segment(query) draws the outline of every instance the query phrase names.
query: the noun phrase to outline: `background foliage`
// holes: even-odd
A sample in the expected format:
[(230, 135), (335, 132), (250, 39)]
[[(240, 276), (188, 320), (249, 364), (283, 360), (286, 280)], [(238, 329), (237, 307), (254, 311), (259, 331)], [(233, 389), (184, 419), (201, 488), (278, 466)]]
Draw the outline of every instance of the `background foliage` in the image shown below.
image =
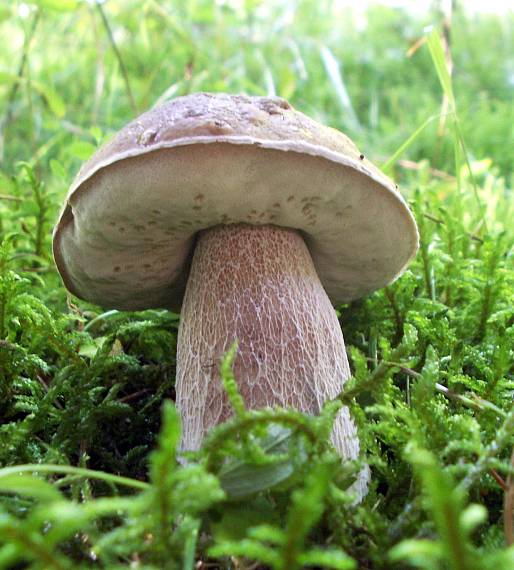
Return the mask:
[[(3, 1), (0, 9), (0, 447), (0, 568), (303, 568), (398, 568), (505, 569), (514, 567), (513, 526), (514, 485), (512, 388), (513, 304), (512, 241), (513, 15), (469, 17), (456, 9), (450, 25), (436, 9), (416, 18), (398, 9), (371, 7), (363, 18), (326, 0), (122, 1), (40, 0), (29, 3)], [(177, 316), (163, 310), (132, 314), (106, 311), (68, 297), (55, 271), (51, 255), (51, 228), (72, 175), (97, 146), (137, 113), (167, 98), (199, 90), (278, 94), (291, 100), (298, 109), (348, 133), (365, 153), (398, 180), (416, 215), (421, 233), (421, 251), (403, 278), (362, 301), (338, 308), (355, 375), (338, 401), (329, 403), (318, 419), (287, 410), (242, 411), (227, 355), (222, 375), (238, 415), (212, 432), (201, 451), (186, 468), (174, 458), (181, 427), (173, 407)], [(360, 465), (342, 464), (326, 443), (331, 421), (342, 401), (350, 406), (361, 431), (362, 459), (373, 469), (370, 493), (358, 506), (347, 489)]]

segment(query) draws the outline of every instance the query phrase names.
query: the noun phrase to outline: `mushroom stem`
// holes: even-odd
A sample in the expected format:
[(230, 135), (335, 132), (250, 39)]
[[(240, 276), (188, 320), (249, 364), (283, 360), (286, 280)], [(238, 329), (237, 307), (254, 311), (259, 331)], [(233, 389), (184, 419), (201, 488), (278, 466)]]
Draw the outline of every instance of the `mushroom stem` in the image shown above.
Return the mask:
[[(260, 226), (235, 224), (215, 226), (200, 233), (197, 241), (182, 307), (177, 353), (177, 403), (183, 423), (182, 450), (198, 449), (205, 434), (214, 426), (233, 414), (218, 373), (220, 359), (237, 338), (239, 350), (234, 363), (234, 374), (247, 407), (251, 409), (273, 406), (291, 407), (312, 414), (318, 413), (324, 402), (339, 393), (350, 374), (342, 332), (334, 309), (318, 277), (309, 251), (300, 233), (295, 230), (266, 225)], [(344, 458), (357, 458), (359, 443), (348, 409), (344, 407), (338, 415), (332, 435), (333, 444)]]

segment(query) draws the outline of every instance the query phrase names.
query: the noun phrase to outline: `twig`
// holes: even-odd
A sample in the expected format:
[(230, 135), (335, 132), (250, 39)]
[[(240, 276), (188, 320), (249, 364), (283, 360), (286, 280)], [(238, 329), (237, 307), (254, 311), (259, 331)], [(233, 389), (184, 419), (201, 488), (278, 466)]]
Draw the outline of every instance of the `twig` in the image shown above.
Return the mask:
[[(43, 387), (46, 393), (48, 393), (49, 389), (47, 384), (39, 373), (36, 376), (38, 381)], [(56, 399), (54, 399), (53, 403), (61, 410), (65, 409), (64, 408), (62, 404)]]
[[(439, 225), (444, 225), (445, 223), (444, 221), (430, 214), (424, 212), (423, 216)], [(475, 234), (476, 233), (465, 232), (466, 234), (469, 238), (482, 244), (484, 243), (484, 240)]]
[[(505, 412), (490, 402), (481, 398), (477, 395), (473, 393), (471, 398), (452, 391), (444, 385), (436, 382), (434, 385), (436, 391), (449, 398), (457, 401), (469, 408), (481, 411), (488, 409), (505, 418), (506, 416)], [(382, 360), (379, 364), (389, 367), (393, 367), (397, 368), (402, 372), (414, 378), (421, 378), (421, 374), (399, 363)], [(365, 360), (372, 361), (368, 356)]]
[(418, 39), (415, 43), (410, 46), (406, 53), (406, 57), (410, 58), (411, 57), (426, 43), (426, 36), (424, 35)]
[(21, 202), (24, 200), (21, 198), (17, 197), (8, 195), (0, 194), (0, 200), (5, 200), (10, 201)]
[(48, 266), (44, 266), (46, 267), (22, 267), (20, 268), (20, 272), (39, 274), (47, 273), (53, 271), (53, 268)]
[[(435, 177), (440, 178), (444, 180), (451, 181), (455, 181), (455, 176), (452, 175), (446, 172), (432, 167), (428, 167), (428, 172)], [(417, 162), (405, 159), (401, 159), (403, 160), (399, 160), (397, 164), (401, 167), (405, 169), (412, 170), (421, 170), (425, 166)]]
[(501, 417), (506, 417), (505, 412), (490, 402), (481, 398), (472, 392), (473, 399), (451, 391), (445, 386), (435, 382), (435, 387), (437, 391), (451, 399), (458, 401), (465, 406), (476, 410), (483, 411), (488, 409), (494, 412)]
[[(504, 497), (504, 528), (507, 544), (510, 546), (514, 544), (514, 479), (511, 472), (508, 476), (506, 486), (506, 491)], [(514, 469), (514, 447), (511, 456), (511, 465)]]
[(131, 394), (125, 396), (119, 399), (118, 398), (118, 403), (125, 403), (138, 397), (144, 394), (149, 392), (149, 389), (143, 389), (138, 391)]
[(96, 0), (95, 5), (100, 15), (108, 36), (112, 48), (118, 61), (125, 84), (131, 107), (134, 114), (138, 114), (137, 106), (134, 99), (131, 88), (127, 72), (124, 63), (113, 36), (112, 31), (104, 10), (100, 2)]
[(503, 491), (507, 491), (507, 486), (504, 480), (503, 479), (494, 468), (489, 469), (491, 475), (502, 489)]

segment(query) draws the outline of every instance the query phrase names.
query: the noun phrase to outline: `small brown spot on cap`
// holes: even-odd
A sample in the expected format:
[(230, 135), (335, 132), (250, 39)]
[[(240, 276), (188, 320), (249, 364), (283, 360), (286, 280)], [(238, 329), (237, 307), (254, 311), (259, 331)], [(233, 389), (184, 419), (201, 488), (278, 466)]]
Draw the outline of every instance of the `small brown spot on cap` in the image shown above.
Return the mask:
[(147, 129), (139, 136), (137, 142), (143, 146), (147, 146), (155, 142), (158, 132), (157, 130), (153, 129)]
[(198, 117), (202, 116), (203, 112), (200, 110), (192, 108), (186, 109), (184, 116), (186, 118)]
[(279, 97), (269, 97), (260, 99), (258, 105), (262, 109), (271, 115), (280, 115), (284, 112), (282, 111), (291, 109), (291, 105), (285, 100)]
[(209, 121), (206, 125), (208, 131), (212, 134), (222, 134), (231, 132), (234, 130), (228, 122), (222, 120), (216, 119), (217, 120)]

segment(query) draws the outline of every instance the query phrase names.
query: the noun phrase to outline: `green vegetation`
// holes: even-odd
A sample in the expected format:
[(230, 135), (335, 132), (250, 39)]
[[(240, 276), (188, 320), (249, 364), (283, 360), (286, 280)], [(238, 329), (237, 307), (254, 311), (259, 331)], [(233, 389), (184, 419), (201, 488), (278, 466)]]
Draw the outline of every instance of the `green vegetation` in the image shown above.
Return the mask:
[[(112, 0), (103, 4), (73, 0), (35, 0), (0, 4), (0, 472), (0, 568), (274, 569), (327, 568), (506, 570), (514, 567), (514, 428), (512, 354), (514, 343), (512, 245), (513, 87), (513, 15), (470, 17), (456, 11), (451, 26), (452, 78), (449, 74), (441, 39), (442, 19), (436, 12), (418, 20), (401, 11), (380, 7), (370, 8), (365, 29), (326, 0), (208, 1)], [(177, 464), (175, 452), (181, 428), (173, 403), (178, 315), (158, 310), (136, 313), (106, 312), (66, 295), (51, 258), (51, 228), (67, 188), (79, 166), (99, 144), (137, 113), (167, 98), (199, 90), (281, 94), (301, 110), (348, 133), (371, 159), (381, 164), (399, 182), (416, 215), (421, 235), (420, 252), (402, 279), (366, 299), (339, 308), (354, 375), (339, 401), (328, 403), (319, 418), (287, 410), (244, 411), (241, 406), (228, 355), (223, 366), (224, 383), (238, 414), (213, 431), (188, 466)], [(342, 463), (327, 443), (332, 419), (342, 402), (350, 406), (361, 434), (361, 463)], [(373, 469), (369, 495), (355, 506), (347, 489), (364, 461)]]

